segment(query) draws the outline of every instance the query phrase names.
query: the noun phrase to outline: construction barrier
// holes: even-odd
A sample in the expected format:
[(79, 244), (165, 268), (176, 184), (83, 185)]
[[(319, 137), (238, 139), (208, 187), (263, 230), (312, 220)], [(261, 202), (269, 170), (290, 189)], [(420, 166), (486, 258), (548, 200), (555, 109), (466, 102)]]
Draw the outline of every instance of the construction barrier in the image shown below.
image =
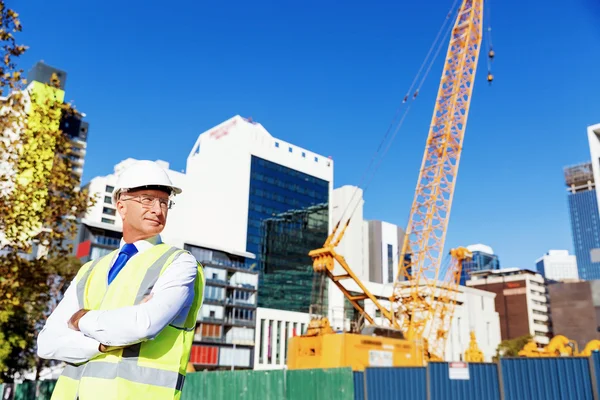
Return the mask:
[(435, 362), (429, 364), (427, 370), (428, 376), (429, 400), (443, 400), (450, 399), (473, 400), (485, 399), (488, 400), (500, 400), (500, 389), (497, 364), (491, 363), (447, 363)]
[(564, 400), (568, 399), (587, 400), (594, 400), (594, 392), (592, 388), (592, 376), (590, 366), (590, 359), (585, 357), (559, 357), (557, 358), (511, 358), (501, 359), (500, 366), (500, 373), (502, 384), (504, 400)]
[[(446, 363), (432, 362), (426, 367), (380, 367), (368, 368), (363, 372), (352, 372), (349, 368), (327, 369), (254, 371), (250, 370), (201, 372), (187, 373), (181, 400), (209, 399), (214, 400), (304, 400), (385, 400), (465, 400), (484, 399), (489, 400), (600, 400), (600, 353), (596, 352), (590, 357), (522, 358), (504, 358), (498, 363)], [(27, 381), (19, 384), (0, 384), (1, 400), (48, 400), (56, 381)]]
[(364, 372), (355, 372), (353, 373), (354, 381), (354, 400), (364, 400), (365, 398), (364, 387)]

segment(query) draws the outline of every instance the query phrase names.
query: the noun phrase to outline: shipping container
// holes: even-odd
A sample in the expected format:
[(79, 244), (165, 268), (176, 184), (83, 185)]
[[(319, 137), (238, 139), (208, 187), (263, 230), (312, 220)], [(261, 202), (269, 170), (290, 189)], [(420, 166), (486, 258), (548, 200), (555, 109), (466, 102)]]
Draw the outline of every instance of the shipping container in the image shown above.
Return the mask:
[(354, 400), (354, 378), (351, 368), (335, 368), (332, 369), (286, 370), (286, 400), (303, 400), (307, 399), (316, 400)]
[(219, 348), (217, 347), (211, 346), (193, 345), (191, 351), (190, 357), (190, 361), (194, 364), (205, 365), (217, 365), (218, 360)]
[(245, 348), (240, 348), (232, 349), (234, 348), (221, 347), (219, 353), (219, 365), (224, 366), (246, 367), (250, 367), (251, 349)]
[(593, 400), (592, 384), (588, 358), (578, 357), (558, 357), (556, 358), (502, 358), (500, 364), (501, 386), (506, 400)]
[(380, 367), (374, 368), (365, 368), (366, 400), (427, 400), (427, 373), (425, 367), (400, 367), (394, 368)]
[(354, 387), (354, 399), (357, 400), (364, 400), (365, 398), (365, 391), (364, 378), (365, 380), (364, 372), (360, 371), (355, 371), (354, 373), (353, 371)]
[(185, 381), (181, 400), (197, 400), (201, 399), (220, 400), (285, 400), (285, 371), (281, 370), (274, 371), (213, 371), (192, 373), (188, 374)]
[(477, 400), (481, 399), (492, 400), (500, 400), (500, 391), (497, 365), (490, 363), (447, 363), (433, 362), (428, 364), (428, 368), (429, 400)]

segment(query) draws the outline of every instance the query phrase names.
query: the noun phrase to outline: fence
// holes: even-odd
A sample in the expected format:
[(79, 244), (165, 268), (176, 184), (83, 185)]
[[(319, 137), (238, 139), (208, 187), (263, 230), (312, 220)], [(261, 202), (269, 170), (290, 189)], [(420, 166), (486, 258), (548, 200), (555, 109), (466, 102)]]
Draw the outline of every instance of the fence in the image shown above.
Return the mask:
[[(349, 368), (300, 370), (195, 372), (187, 375), (181, 400), (209, 399), (214, 400), (236, 399), (243, 400), (327, 400), (331, 399), (342, 400), (472, 400), (476, 399), (505, 400), (600, 400), (600, 353), (594, 352), (591, 357), (527, 358), (506, 358), (497, 363), (431, 363), (426, 367), (382, 368), (368, 368), (363, 372), (352, 372)], [(18, 385), (0, 384), (1, 400), (48, 400), (55, 383), (51, 381), (34, 382), (30, 381)]]

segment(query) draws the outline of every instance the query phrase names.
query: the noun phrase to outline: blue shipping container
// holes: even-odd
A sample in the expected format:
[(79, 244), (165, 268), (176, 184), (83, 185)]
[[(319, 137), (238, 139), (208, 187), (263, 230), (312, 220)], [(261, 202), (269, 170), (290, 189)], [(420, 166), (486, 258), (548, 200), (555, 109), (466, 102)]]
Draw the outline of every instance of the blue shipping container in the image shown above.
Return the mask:
[(427, 400), (426, 368), (422, 367), (408, 367), (388, 368), (382, 367), (380, 368), (368, 368), (365, 370), (366, 400)]
[(469, 380), (450, 379), (449, 374), (449, 363), (434, 362), (428, 364), (429, 386), (430, 400), (477, 400), (481, 399), (492, 400), (500, 400), (500, 392), (497, 365), (489, 363), (467, 363), (469, 374)]
[(507, 358), (501, 359), (501, 383), (503, 388), (505, 400), (593, 400), (593, 395), (591, 377), (588, 358), (578, 357), (559, 357), (557, 358)]
[(353, 372), (354, 382), (354, 399), (357, 400), (363, 400), (365, 399), (364, 386), (364, 372)]

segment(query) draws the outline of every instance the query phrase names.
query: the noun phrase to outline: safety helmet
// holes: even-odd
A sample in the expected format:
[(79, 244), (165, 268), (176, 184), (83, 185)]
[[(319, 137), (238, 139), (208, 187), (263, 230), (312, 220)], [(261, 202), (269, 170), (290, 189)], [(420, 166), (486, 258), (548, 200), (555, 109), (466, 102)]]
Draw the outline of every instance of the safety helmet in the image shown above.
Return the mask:
[(164, 189), (172, 195), (182, 193), (181, 188), (174, 186), (171, 181), (166, 171), (155, 162), (147, 160), (136, 161), (133, 165), (126, 168), (119, 176), (115, 187), (112, 194), (112, 200), (115, 205), (121, 193), (135, 189)]

